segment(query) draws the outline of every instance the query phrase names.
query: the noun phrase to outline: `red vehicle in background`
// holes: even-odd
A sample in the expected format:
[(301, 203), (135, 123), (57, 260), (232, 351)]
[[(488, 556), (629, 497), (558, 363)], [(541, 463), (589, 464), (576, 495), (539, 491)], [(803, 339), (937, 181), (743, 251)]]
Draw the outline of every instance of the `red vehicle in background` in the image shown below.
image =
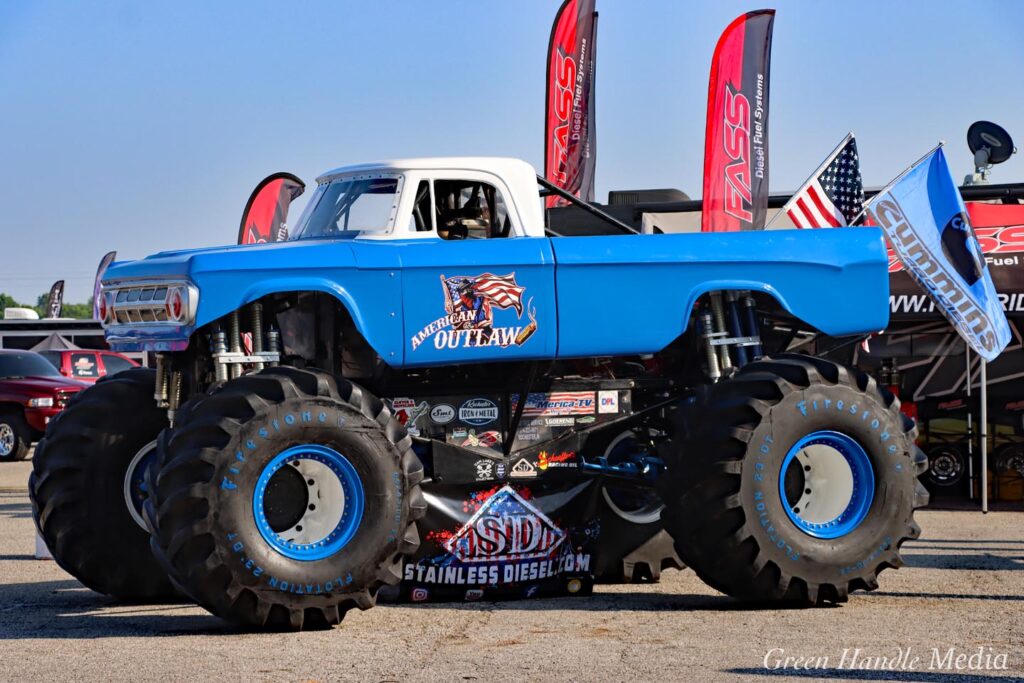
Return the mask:
[(121, 354), (110, 351), (80, 349), (43, 350), (39, 353), (56, 368), (63, 376), (92, 384), (102, 377), (115, 374), (133, 367), (138, 367), (139, 363)]
[(89, 384), (64, 377), (45, 359), (39, 354), (31, 351), (0, 349), (0, 462), (21, 460), (28, 456), (31, 444), (42, 436), (50, 419), (65, 407), (71, 395), (86, 388)]

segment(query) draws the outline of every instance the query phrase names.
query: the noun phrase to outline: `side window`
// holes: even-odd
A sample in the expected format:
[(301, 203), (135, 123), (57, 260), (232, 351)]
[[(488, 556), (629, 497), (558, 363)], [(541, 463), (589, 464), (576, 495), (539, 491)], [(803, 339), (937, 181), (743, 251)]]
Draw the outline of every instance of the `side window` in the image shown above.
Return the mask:
[(71, 368), (72, 376), (76, 378), (82, 377), (87, 378), (94, 378), (99, 376), (95, 354), (89, 353), (71, 353)]
[(439, 236), (450, 240), (497, 238), (510, 236), (511, 232), (511, 222), (503, 196), (497, 188), (487, 182), (468, 180), (435, 180), (434, 185), (436, 223)]
[(129, 369), (135, 366), (131, 362), (118, 356), (110, 355), (103, 355), (103, 361), (107, 376), (112, 375)]
[(57, 369), (60, 370), (61, 368), (61, 353), (54, 351), (44, 351), (40, 354)]
[(430, 191), (430, 183), (426, 180), (422, 180), (419, 184), (415, 197), (415, 202), (410, 220), (410, 224), (409, 229), (418, 232), (429, 232), (433, 230), (433, 223), (434, 213), (432, 209), (432, 205)]

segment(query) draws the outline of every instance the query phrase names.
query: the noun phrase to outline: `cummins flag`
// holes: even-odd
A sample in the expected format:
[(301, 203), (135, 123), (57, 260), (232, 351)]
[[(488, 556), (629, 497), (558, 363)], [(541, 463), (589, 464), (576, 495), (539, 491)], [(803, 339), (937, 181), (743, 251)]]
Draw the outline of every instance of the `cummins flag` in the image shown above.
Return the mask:
[(304, 192), (305, 186), (300, 179), (289, 173), (280, 172), (271, 175), (261, 181), (254, 190), (247, 202), (239, 228), (237, 244), (250, 244), (283, 241), (287, 238), (286, 220), (290, 203)]
[(741, 15), (726, 28), (716, 46), (710, 73), (705, 146), (703, 196), (702, 231), (713, 232), (764, 229), (768, 195), (768, 114), (770, 57), (774, 10), (759, 10)]
[(909, 273), (935, 301), (937, 306), (970, 346), (987, 361), (994, 360), (1010, 341), (1010, 330), (982, 252), (957, 186), (948, 166), (940, 145), (875, 196), (866, 208), (873, 221), (885, 230), (893, 249)]
[[(596, 135), (594, 103), (595, 56), (597, 23), (594, 0), (565, 0), (555, 18), (548, 48), (545, 119), (545, 165), (544, 176), (549, 182), (586, 201), (592, 201), (594, 196), (594, 175), (596, 163)], [(555, 196), (546, 198), (547, 206), (552, 207), (565, 201)]]

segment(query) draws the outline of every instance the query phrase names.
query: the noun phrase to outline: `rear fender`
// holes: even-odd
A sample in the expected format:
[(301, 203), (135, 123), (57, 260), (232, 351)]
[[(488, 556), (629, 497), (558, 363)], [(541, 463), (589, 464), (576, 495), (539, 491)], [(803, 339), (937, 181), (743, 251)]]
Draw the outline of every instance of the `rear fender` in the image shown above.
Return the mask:
[(833, 336), (872, 332), (883, 329), (888, 323), (888, 261), (881, 231), (875, 228), (617, 236), (551, 239), (555, 249), (559, 326), (559, 357), (609, 356), (659, 352), (686, 331), (694, 304), (705, 293), (723, 290), (751, 290), (771, 295), (786, 311), (816, 329)]

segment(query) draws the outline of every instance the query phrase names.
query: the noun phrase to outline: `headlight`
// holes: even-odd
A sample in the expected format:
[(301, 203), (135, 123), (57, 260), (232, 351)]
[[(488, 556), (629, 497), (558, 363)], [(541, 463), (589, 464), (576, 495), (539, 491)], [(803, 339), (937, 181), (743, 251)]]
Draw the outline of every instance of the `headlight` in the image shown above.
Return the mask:
[(54, 404), (54, 399), (51, 397), (41, 397), (39, 398), (32, 398), (26, 403), (30, 407), (34, 407), (38, 408), (47, 407), (52, 407)]

